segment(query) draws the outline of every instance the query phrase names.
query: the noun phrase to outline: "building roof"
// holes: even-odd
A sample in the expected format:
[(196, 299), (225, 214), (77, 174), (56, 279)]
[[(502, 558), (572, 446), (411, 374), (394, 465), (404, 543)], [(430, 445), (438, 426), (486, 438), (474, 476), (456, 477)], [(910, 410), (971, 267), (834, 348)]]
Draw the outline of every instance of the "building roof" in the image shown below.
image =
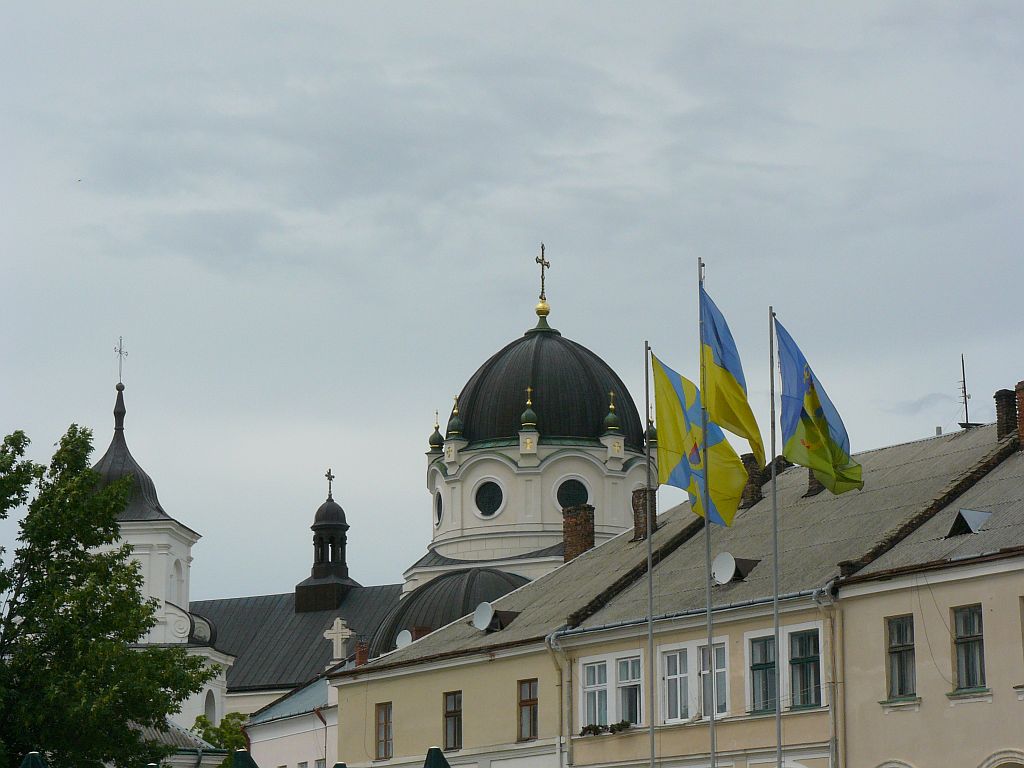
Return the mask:
[[(807, 497), (808, 469), (793, 466), (778, 474), (779, 538), (779, 595), (810, 592), (841, 576), (841, 562), (862, 562), (867, 555), (891, 545), (908, 524), (920, 524), (923, 513), (934, 512), (934, 504), (994, 455), (1007, 451), (1008, 443), (997, 441), (994, 425), (860, 453), (854, 457), (863, 465), (864, 488), (837, 496), (826, 491)], [(771, 502), (765, 485), (765, 498), (750, 508), (738, 512), (730, 528), (712, 528), (712, 555), (727, 551), (737, 559), (760, 560), (744, 579), (713, 587), (713, 601), (716, 607), (769, 598), (773, 595), (771, 542), (772, 536)], [(702, 610), (706, 603), (703, 535), (684, 544), (654, 569), (654, 616)], [(645, 614), (647, 582), (641, 579), (622, 592), (580, 625), (585, 629), (642, 618)]]
[[(466, 567), (471, 567), (480, 561), (467, 560), (448, 557), (437, 552), (435, 548), (430, 548), (422, 557), (407, 570), (412, 570), (416, 568), (424, 568), (454, 565), (460, 565)], [(555, 544), (541, 549), (510, 556), (501, 560), (523, 560), (536, 558), (557, 557), (562, 557), (564, 552), (564, 542), (560, 541)]]
[(368, 638), (384, 617), (398, 602), (401, 592), (401, 584), (350, 588), (338, 609), (333, 610), (296, 613), (294, 593), (190, 602), (189, 611), (211, 621), (216, 626), (216, 648), (237, 658), (227, 673), (228, 692), (251, 690), (290, 688), (305, 683), (324, 670), (331, 660), (332, 646), (322, 635), (339, 616), (357, 637)]
[(537, 427), (543, 443), (545, 438), (597, 439), (605, 432), (604, 420), (609, 411), (609, 392), (614, 392), (616, 409), (626, 444), (639, 451), (643, 444), (643, 428), (635, 405), (623, 382), (607, 363), (588, 349), (562, 335), (543, 322), (494, 354), (473, 374), (459, 395), (458, 408), (462, 423), (462, 435), (470, 444), (497, 439), (517, 439), (525, 406), (527, 386), (533, 389), (533, 409), (538, 416)]
[(376, 656), (394, 649), (397, 636), (403, 630), (414, 631), (417, 627), (432, 631), (472, 612), (481, 602), (495, 600), (528, 582), (524, 577), (492, 568), (480, 567), (446, 572), (418, 587), (399, 602), (377, 628), (370, 643), (370, 656)]
[(177, 751), (200, 751), (213, 754), (220, 753), (227, 754), (227, 750), (214, 747), (191, 731), (187, 730), (171, 721), (166, 720), (163, 728), (158, 728), (151, 726), (136, 726), (141, 733), (145, 741), (152, 743), (156, 743), (173, 748)]
[[(808, 497), (808, 471), (794, 466), (777, 475), (780, 522), (780, 593), (810, 593), (838, 578), (842, 572), (860, 568), (889, 551), (916, 528), (973, 487), (983, 492), (987, 473), (1005, 461), (1006, 467), (988, 477), (989, 484), (1003, 483), (1002, 472), (1007, 472), (1006, 484), (1020, 460), (1014, 453), (1016, 440), (997, 440), (994, 425), (860, 453), (855, 457), (864, 467), (865, 489), (834, 496), (826, 491)], [(520, 612), (503, 630), (483, 633), (463, 619), (355, 670), (339, 672), (341, 676), (533, 642), (560, 628), (586, 629), (641, 620), (647, 615), (646, 542), (633, 540), (629, 530), (493, 603), (496, 610)], [(701, 610), (705, 603), (704, 541), (701, 522), (684, 502), (660, 516), (652, 541), (655, 553), (655, 616)], [(713, 553), (728, 551), (736, 558), (760, 561), (744, 579), (714, 588), (714, 603), (720, 607), (772, 596), (771, 503), (767, 497), (746, 510), (740, 510), (732, 527), (712, 529)]]
[(326, 676), (319, 676), (308, 683), (282, 696), (256, 712), (249, 719), (246, 727), (293, 716), (312, 712), (316, 709), (322, 709), (328, 706), (328, 684)]
[(106, 451), (93, 468), (101, 477), (101, 484), (107, 485), (127, 475), (131, 475), (134, 479), (133, 488), (125, 510), (117, 516), (119, 522), (134, 521), (174, 520), (164, 510), (159, 501), (153, 480), (141, 467), (129, 451), (124, 434), (124, 420), (126, 411), (123, 394), (124, 385), (120, 383), (116, 385), (117, 394), (114, 411), (115, 425), (113, 437)]

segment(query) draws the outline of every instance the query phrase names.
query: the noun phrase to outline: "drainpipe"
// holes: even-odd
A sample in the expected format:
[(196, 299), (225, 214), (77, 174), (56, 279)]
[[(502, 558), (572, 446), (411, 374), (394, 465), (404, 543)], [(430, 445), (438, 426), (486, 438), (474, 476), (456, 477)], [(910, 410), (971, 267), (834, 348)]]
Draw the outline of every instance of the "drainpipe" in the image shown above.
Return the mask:
[[(843, 754), (840, 760), (840, 742), (839, 711), (841, 704), (839, 700), (837, 678), (837, 644), (842, 641), (837, 637), (836, 616), (838, 612), (833, 592), (837, 580), (834, 578), (823, 586), (815, 590), (812, 599), (828, 622), (829, 640), (829, 672), (828, 676), (830, 735), (829, 741), (830, 763), (838, 768), (845, 768), (845, 738), (842, 739)], [(845, 716), (843, 716), (843, 726), (845, 729)], [(843, 686), (843, 694), (845, 697), (845, 686)]]
[(571, 735), (566, 728), (566, 723), (572, 723), (572, 667), (569, 663), (563, 648), (558, 641), (557, 636), (561, 629), (557, 629), (545, 636), (545, 645), (551, 654), (552, 662), (557, 672), (559, 704), (558, 711), (558, 734), (556, 744), (558, 756), (558, 768), (564, 768), (563, 759), (563, 746), (567, 754), (567, 762), (570, 767), (573, 763)]
[(195, 765), (195, 768), (200, 768), (203, 756), (203, 750), (200, 746), (197, 750), (197, 757)]

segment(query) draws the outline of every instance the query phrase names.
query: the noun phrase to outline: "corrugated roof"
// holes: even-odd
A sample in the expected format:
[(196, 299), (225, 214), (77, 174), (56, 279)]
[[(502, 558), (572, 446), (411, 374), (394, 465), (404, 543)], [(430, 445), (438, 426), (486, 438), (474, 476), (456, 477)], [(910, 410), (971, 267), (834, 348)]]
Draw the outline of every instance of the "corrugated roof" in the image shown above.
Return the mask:
[(208, 753), (227, 753), (227, 750), (217, 748), (207, 742), (194, 733), (185, 729), (167, 719), (162, 729), (151, 726), (135, 726), (141, 733), (145, 741), (171, 747), (177, 750), (201, 750)]
[(326, 677), (318, 678), (273, 702), (252, 715), (249, 719), (249, 724), (257, 724), (292, 716), (311, 712), (318, 708), (322, 709), (328, 705), (328, 683)]
[[(859, 558), (876, 549), (961, 484), (1008, 444), (996, 442), (994, 425), (857, 454), (864, 468), (865, 489), (834, 496), (827, 491), (804, 499), (808, 478), (805, 468), (793, 467), (778, 475), (778, 495), (780, 514), (780, 592), (785, 593), (817, 588), (839, 574), (839, 562)], [(632, 531), (628, 531), (493, 603), (496, 609), (521, 612), (506, 628), (489, 634), (478, 631), (464, 618), (355, 671), (370, 671), (434, 658), (535, 641), (570, 622), (587, 627), (638, 619), (646, 614), (646, 542), (630, 542)], [(697, 519), (690, 513), (688, 504), (679, 505), (661, 516), (651, 544), (664, 554), (655, 566), (655, 615), (664, 615), (704, 606), (704, 543)], [(767, 498), (746, 510), (740, 510), (731, 529), (713, 529), (713, 553), (728, 551), (737, 558), (761, 560), (744, 580), (716, 588), (714, 600), (719, 606), (772, 595), (771, 530), (771, 503)]]
[(331, 659), (332, 644), (322, 637), (336, 617), (341, 617), (356, 636), (368, 639), (389, 610), (399, 601), (401, 584), (351, 588), (338, 610), (296, 613), (294, 593), (190, 602), (189, 610), (213, 622), (217, 631), (216, 648), (237, 657), (227, 674), (228, 690), (277, 689), (301, 685), (322, 672)]

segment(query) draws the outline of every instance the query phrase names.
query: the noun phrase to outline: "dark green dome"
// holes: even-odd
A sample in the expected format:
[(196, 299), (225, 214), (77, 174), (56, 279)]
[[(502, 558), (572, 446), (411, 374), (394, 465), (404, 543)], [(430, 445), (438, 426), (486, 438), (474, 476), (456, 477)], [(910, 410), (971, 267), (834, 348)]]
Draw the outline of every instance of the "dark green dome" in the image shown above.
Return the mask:
[(522, 397), (528, 386), (532, 386), (532, 404), (541, 438), (559, 438), (595, 440), (607, 431), (605, 418), (608, 413), (609, 392), (614, 392), (619, 427), (628, 447), (641, 451), (643, 443), (643, 427), (633, 400), (619, 377), (599, 356), (542, 323), (504, 347), (483, 364), (466, 384), (458, 398), (461, 434), (470, 444), (491, 440), (516, 439), (523, 422)]

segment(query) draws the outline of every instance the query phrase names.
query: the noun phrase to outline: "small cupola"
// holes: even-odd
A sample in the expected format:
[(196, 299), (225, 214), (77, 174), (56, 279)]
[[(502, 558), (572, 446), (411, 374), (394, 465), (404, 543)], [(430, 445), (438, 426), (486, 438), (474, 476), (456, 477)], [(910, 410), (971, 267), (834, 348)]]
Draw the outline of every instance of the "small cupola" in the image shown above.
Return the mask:
[(461, 438), (463, 431), (463, 422), (459, 414), (458, 399), (457, 395), (454, 399), (453, 409), (446, 428), (447, 438)]
[(312, 527), (314, 554), (310, 577), (295, 587), (295, 612), (330, 610), (338, 608), (350, 588), (360, 586), (349, 577), (346, 558), (347, 532), (349, 528), (344, 510), (333, 498), (333, 472), (329, 468), (325, 476), (328, 481), (328, 497), (316, 511)]
[(618, 433), (621, 431), (620, 421), (615, 409), (615, 396), (614, 391), (609, 391), (609, 409), (607, 414), (604, 419), (604, 424), (605, 434)]
[(533, 387), (528, 385), (527, 390), (526, 408), (521, 415), (521, 425), (522, 429), (529, 429), (536, 430), (538, 419), (537, 415), (533, 408), (532, 397)]
[(438, 413), (435, 411), (434, 429), (428, 440), (429, 450), (430, 453), (441, 453), (444, 445), (444, 436), (442, 436), (439, 430)]

